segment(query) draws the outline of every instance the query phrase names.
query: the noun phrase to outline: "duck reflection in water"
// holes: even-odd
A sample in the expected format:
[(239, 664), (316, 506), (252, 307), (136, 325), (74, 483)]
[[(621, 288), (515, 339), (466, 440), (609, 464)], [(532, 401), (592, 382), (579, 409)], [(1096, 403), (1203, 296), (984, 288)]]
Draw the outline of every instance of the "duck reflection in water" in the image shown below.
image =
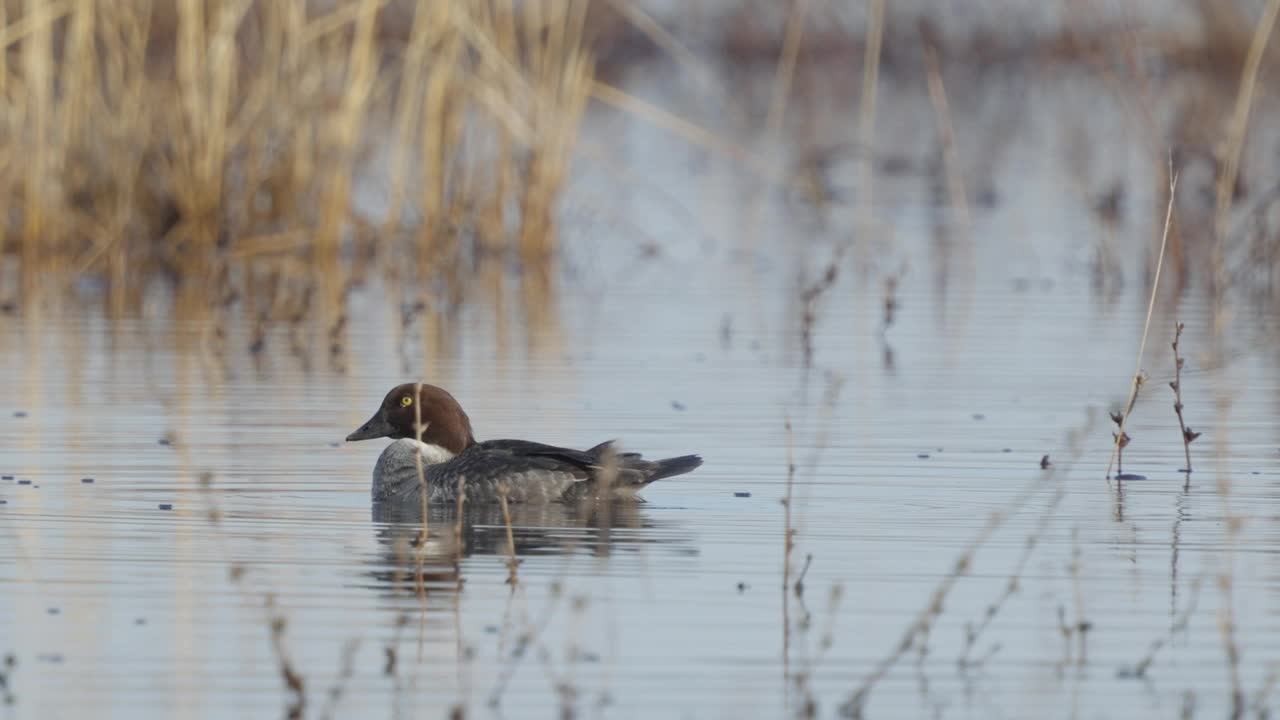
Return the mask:
[(657, 544), (674, 544), (677, 550), (696, 555), (696, 550), (678, 533), (664, 531), (663, 525), (652, 520), (645, 505), (629, 502), (585, 500), (578, 502), (543, 504), (508, 504), (510, 535), (503, 506), (495, 503), (467, 504), (460, 512), (455, 504), (440, 503), (429, 507), (424, 531), (421, 507), (394, 503), (374, 503), (372, 513), (380, 550), (372, 576), (395, 594), (417, 595), (422, 590), (456, 589), (463, 579), (463, 562), (474, 556), (492, 556), (499, 558), (563, 555), (581, 553), (604, 559), (619, 551), (632, 551)]

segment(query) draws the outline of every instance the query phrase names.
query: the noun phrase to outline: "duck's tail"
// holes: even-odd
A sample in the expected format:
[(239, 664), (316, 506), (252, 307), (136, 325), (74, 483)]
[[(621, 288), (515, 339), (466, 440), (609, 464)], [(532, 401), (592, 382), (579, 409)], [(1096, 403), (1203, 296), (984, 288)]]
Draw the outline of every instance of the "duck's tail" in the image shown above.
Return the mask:
[[(659, 480), (688, 473), (701, 466), (704, 460), (698, 455), (686, 455), (653, 461), (644, 459), (640, 453), (632, 452), (615, 452), (612, 457), (612, 462), (616, 463), (617, 481), (620, 488), (627, 487), (634, 490)], [(591, 456), (607, 462), (608, 452), (614, 448), (614, 441), (606, 441), (586, 451)]]
[(648, 484), (657, 480), (663, 479), (688, 473), (703, 465), (703, 459), (697, 455), (686, 455), (654, 461), (651, 474), (646, 478), (644, 484)]

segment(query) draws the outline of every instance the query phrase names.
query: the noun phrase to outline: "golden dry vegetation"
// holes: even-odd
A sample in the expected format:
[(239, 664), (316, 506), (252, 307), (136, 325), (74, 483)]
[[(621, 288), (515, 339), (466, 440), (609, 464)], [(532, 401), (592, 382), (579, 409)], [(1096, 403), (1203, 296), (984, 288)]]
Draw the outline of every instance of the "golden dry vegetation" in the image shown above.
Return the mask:
[[(386, 269), (392, 280), (423, 283), (461, 261), (466, 251), (513, 251), (526, 263), (541, 263), (555, 248), (554, 212), (592, 82), (594, 62), (586, 40), (586, 0), (451, 2), (447, 0), (325, 2), (302, 0), (9, 0), (0, 10), (6, 53), (0, 55), (0, 216), (6, 219), (2, 257), (10, 258), (0, 299), (25, 304), (88, 275), (105, 281), (110, 311), (118, 315), (140, 305), (146, 281), (164, 276), (192, 303), (216, 304), (240, 297), (265, 316), (291, 318), (317, 306), (330, 324), (341, 323), (341, 298), (372, 267)], [(377, 167), (379, 194), (376, 209), (356, 197), (362, 168)]]

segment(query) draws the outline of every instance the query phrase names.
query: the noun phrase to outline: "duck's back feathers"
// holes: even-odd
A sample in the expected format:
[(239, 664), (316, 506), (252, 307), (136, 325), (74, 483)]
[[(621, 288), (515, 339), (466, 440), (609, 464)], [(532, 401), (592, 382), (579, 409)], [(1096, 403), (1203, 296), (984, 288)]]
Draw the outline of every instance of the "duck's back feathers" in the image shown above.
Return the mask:
[[(689, 472), (702, 464), (701, 458), (693, 455), (654, 461), (645, 460), (639, 453), (616, 453), (611, 440), (584, 451), (521, 440), (507, 439), (491, 440), (475, 444), (455, 456), (439, 446), (403, 439), (390, 444), (380, 458), (374, 472), (373, 497), (374, 501), (419, 502), (424, 481), (429, 493), (429, 500), (455, 502), (461, 484), (469, 501), (492, 502), (505, 495), (509, 502), (550, 502), (598, 497), (634, 498), (637, 491), (653, 481)], [(422, 460), (421, 471), (413, 455), (415, 446)]]

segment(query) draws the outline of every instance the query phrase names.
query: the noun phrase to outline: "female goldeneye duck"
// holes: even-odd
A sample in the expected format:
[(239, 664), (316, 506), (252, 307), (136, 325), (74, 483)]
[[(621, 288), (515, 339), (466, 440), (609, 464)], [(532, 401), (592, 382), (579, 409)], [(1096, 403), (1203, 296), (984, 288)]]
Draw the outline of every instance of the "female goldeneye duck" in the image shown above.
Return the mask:
[(469, 419), (457, 401), (444, 389), (424, 383), (405, 383), (391, 390), (373, 416), (345, 440), (356, 441), (382, 437), (395, 439), (380, 456), (373, 470), (372, 499), (379, 502), (420, 502), (424, 483), (430, 501), (455, 501), (462, 487), (466, 501), (495, 502), (504, 494), (510, 502), (551, 502), (600, 497), (636, 499), (636, 492), (653, 481), (691, 472), (703, 463), (697, 454), (652, 461), (643, 459), (639, 453), (614, 452), (611, 440), (582, 451), (522, 440), (502, 439), (476, 442)]

